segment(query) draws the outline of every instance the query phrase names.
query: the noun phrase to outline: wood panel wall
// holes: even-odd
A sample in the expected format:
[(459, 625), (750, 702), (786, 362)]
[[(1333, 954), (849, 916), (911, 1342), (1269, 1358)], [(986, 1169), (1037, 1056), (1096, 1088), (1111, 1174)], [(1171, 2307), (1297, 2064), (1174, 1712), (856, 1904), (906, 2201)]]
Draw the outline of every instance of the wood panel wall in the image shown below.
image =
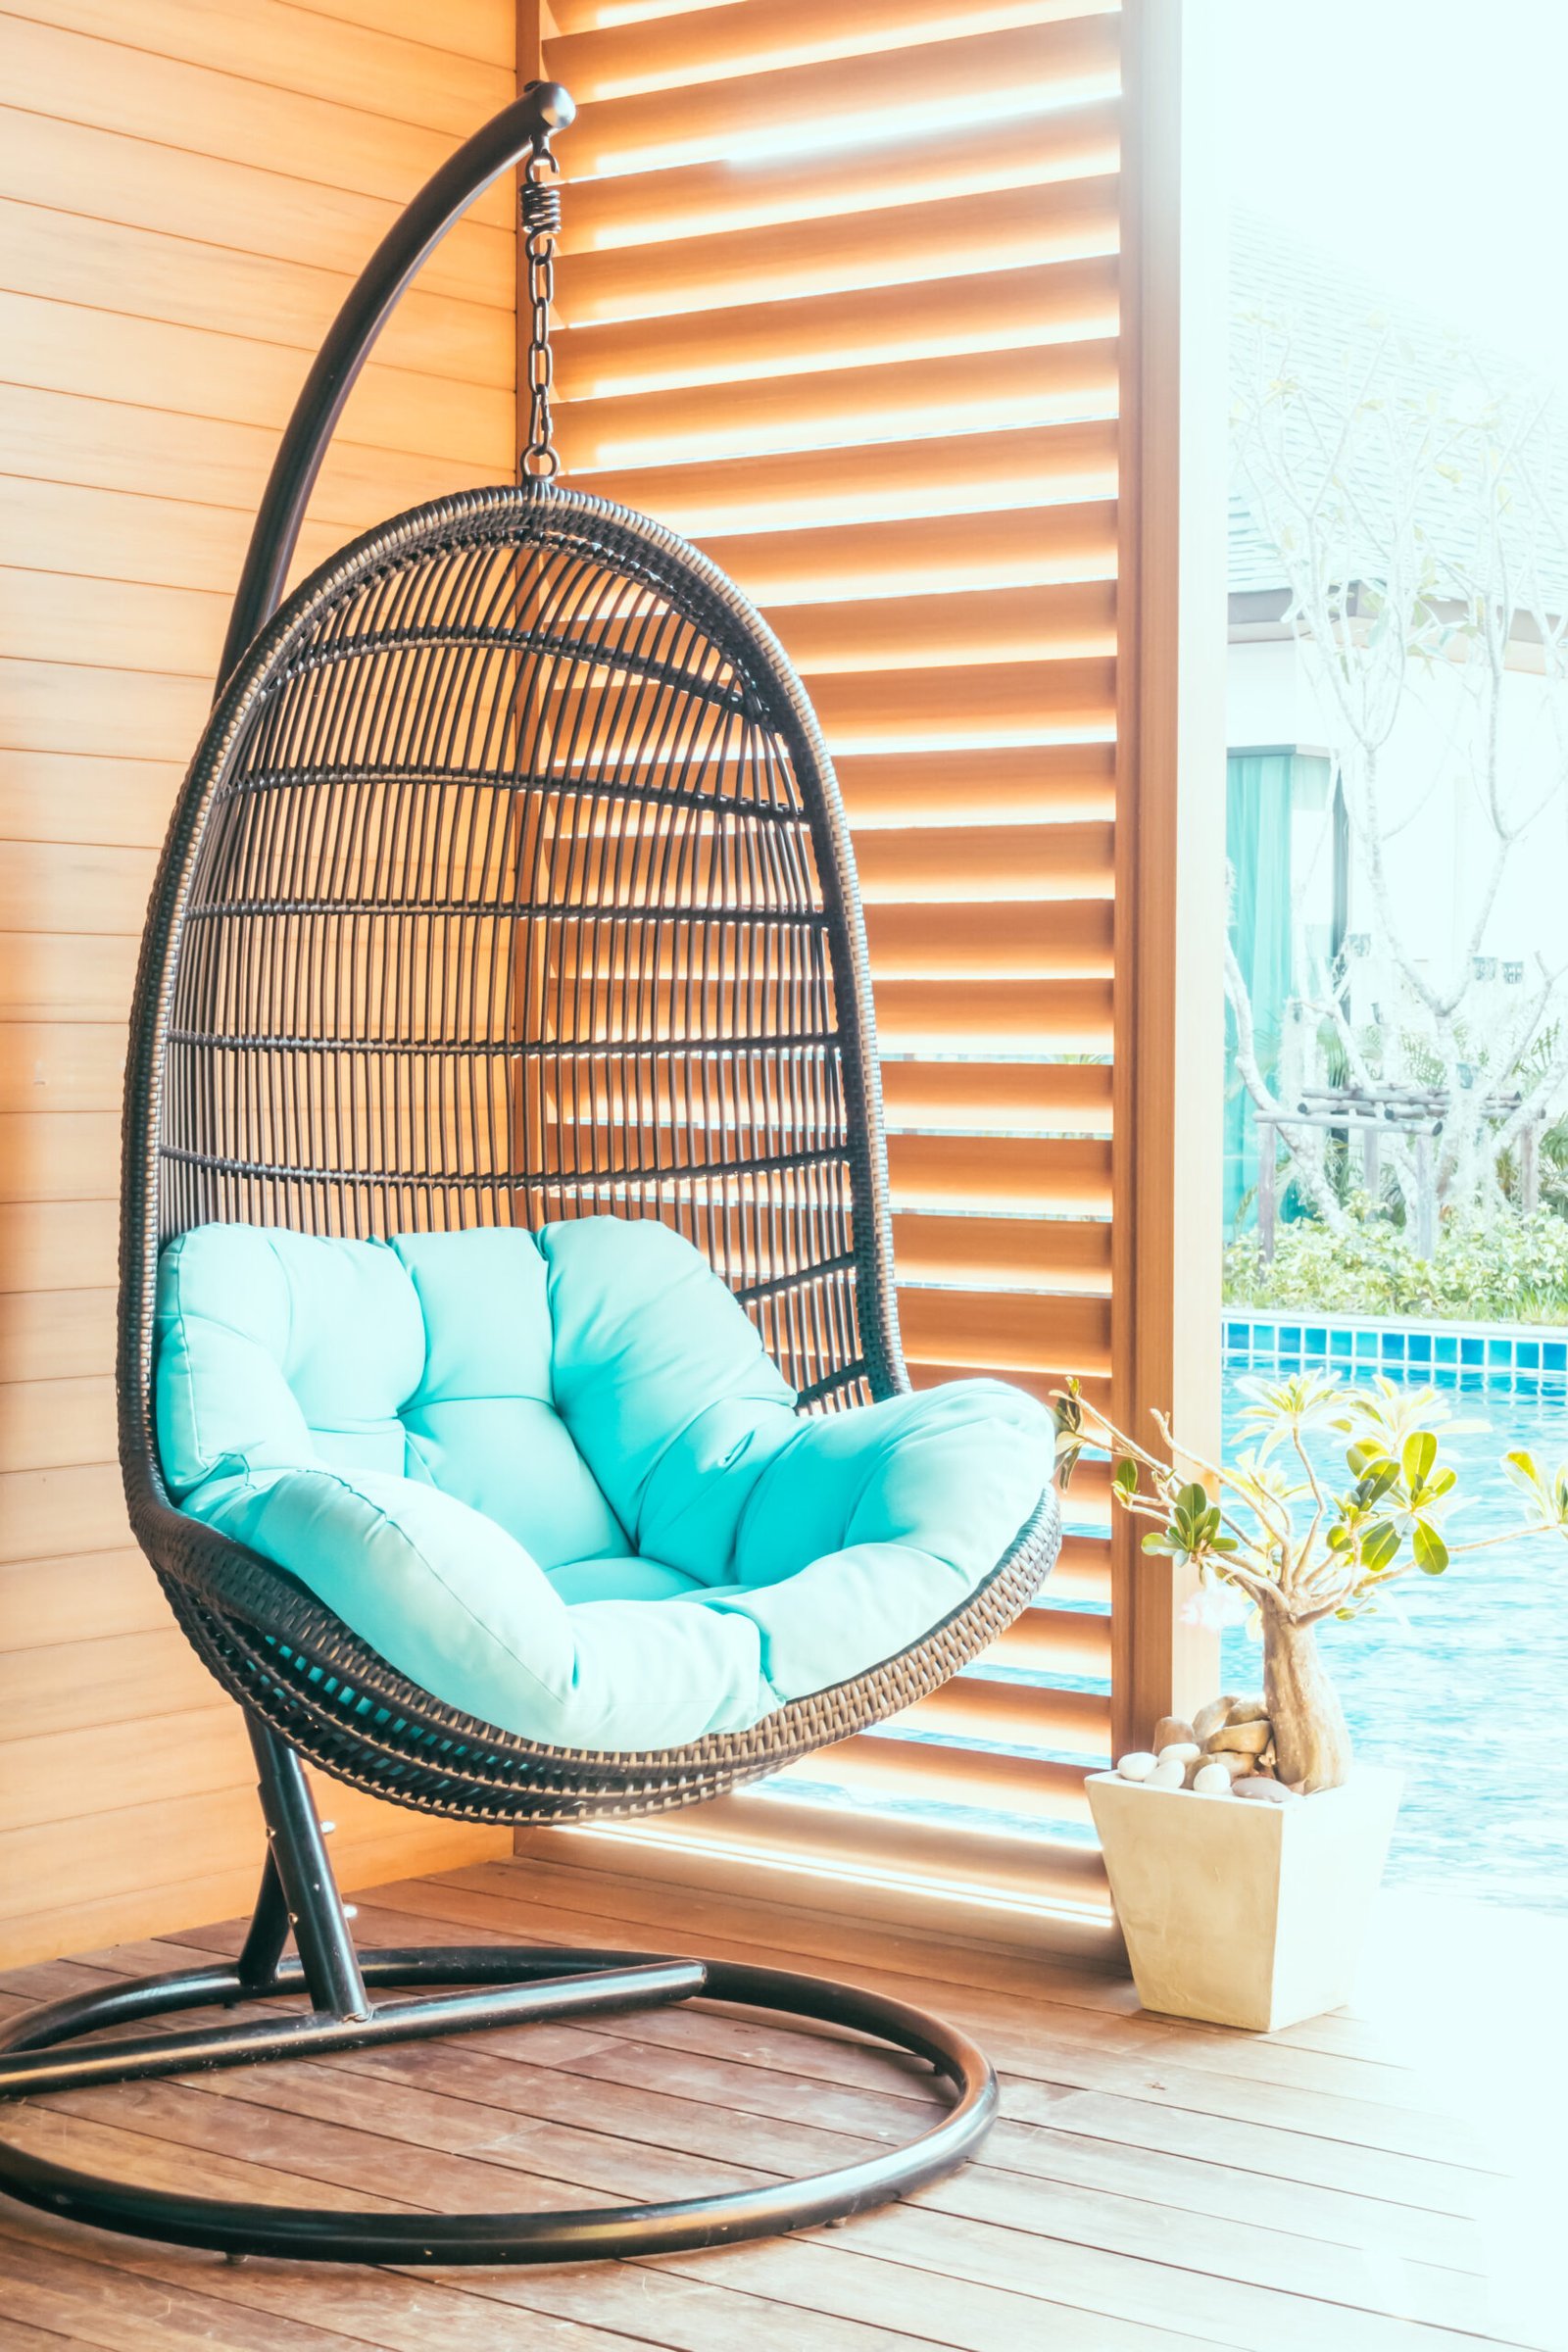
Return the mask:
[[(0, 1960), (10, 1962), (191, 1924), (243, 1904), (261, 1861), (249, 1758), (238, 1716), (186, 1646), (126, 1530), (115, 1458), (112, 1375), (120, 1094), (128, 990), (157, 847), (209, 701), (229, 600), (275, 440), (318, 341), (357, 269), (414, 188), (514, 89), (514, 0), (18, 0), (0, 16)], [(470, 481), (511, 478), (514, 449), (514, 242), (504, 185), (443, 246), (401, 310), (348, 411), (313, 505), (301, 560), (308, 565), (386, 514)], [(505, 1835), (428, 1824), (334, 1788), (339, 1865), (349, 1884), (507, 1847)]]

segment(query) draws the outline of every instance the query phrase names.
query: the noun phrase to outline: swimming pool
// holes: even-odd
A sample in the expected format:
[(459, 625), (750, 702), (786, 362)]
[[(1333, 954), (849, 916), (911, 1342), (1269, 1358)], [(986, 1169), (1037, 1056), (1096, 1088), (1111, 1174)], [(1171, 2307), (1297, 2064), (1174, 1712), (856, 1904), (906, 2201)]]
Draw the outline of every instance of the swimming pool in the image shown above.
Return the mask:
[[(1441, 1580), (1412, 1575), (1397, 1587), (1409, 1631), (1386, 1614), (1325, 1628), (1320, 1639), (1361, 1759), (1399, 1767), (1406, 1783), (1387, 1874), (1395, 1884), (1462, 1890), (1489, 1900), (1568, 1914), (1568, 1546), (1553, 1536), (1460, 1558)], [(1522, 1445), (1552, 1468), (1568, 1457), (1568, 1380), (1518, 1373), (1459, 1371), (1436, 1376), (1453, 1410), (1490, 1427), (1444, 1441), (1444, 1454), (1459, 1471), (1464, 1503), (1447, 1522), (1451, 1540), (1458, 1544), (1520, 1520), (1520, 1501), (1497, 1466), (1504, 1451)], [(1241, 1628), (1229, 1628), (1222, 1644), (1225, 1687), (1249, 1691), (1261, 1686), (1260, 1651)], [(1245, 1369), (1225, 1373), (1226, 1447), (1233, 1446)], [(1428, 1377), (1384, 1366), (1391, 1377), (1418, 1386)]]

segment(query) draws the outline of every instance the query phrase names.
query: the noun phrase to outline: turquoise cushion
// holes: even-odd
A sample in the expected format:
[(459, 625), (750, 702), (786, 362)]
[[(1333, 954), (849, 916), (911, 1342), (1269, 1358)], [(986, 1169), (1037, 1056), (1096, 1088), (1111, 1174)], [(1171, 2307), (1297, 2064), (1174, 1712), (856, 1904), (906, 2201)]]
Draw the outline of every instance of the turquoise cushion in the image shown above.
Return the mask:
[(993, 1570), (1040, 1500), (1051, 1471), (1050, 1420), (1035, 1400), (999, 1383), (967, 1382), (838, 1414), (803, 1416), (744, 1311), (697, 1251), (660, 1222), (591, 1217), (528, 1233), (496, 1228), (361, 1244), (232, 1225), (196, 1228), (170, 1245), (159, 1267), (157, 1414), (164, 1476), (181, 1506), (290, 1571), (393, 1665), (443, 1702), (552, 1746), (653, 1750), (750, 1726), (783, 1703), (861, 1673), (922, 1638)]

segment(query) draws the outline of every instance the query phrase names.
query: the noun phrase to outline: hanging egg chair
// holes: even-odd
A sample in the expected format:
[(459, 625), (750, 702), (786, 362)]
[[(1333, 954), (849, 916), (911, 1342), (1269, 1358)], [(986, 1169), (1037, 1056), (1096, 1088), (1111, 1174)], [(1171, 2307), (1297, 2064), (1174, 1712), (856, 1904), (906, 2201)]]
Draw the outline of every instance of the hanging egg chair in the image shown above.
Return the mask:
[[(559, 209), (548, 138), (573, 112), (564, 91), (538, 83), (452, 158), (389, 234), (331, 330), (283, 441), (240, 585), (218, 701), (175, 809), (150, 910), (131, 1021), (124, 1139), (120, 1352), (121, 1449), (131, 1523), (189, 1640), (244, 1711), (257, 1758), (269, 1857), (240, 1958), (35, 2011), (0, 2042), (0, 2098), (707, 1996), (853, 2029), (932, 2062), (953, 2102), (923, 2138), (815, 2179), (631, 2208), (434, 2216), (234, 2204), (113, 2182), (0, 2146), (0, 2186), (47, 2209), (116, 2230), (232, 2252), (407, 2264), (562, 2260), (684, 2249), (834, 2220), (932, 2180), (974, 2151), (997, 2101), (985, 2056), (940, 2019), (821, 1980), (724, 1963), (526, 1947), (356, 1950), (300, 1760), (367, 1791), (448, 1819), (533, 1823), (647, 1813), (719, 1793), (910, 1706), (975, 1656), (1031, 1599), (1058, 1544), (1047, 1418), (1035, 1401), (994, 1382), (913, 1393), (900, 1352), (872, 1010), (856, 876), (831, 766), (805, 692), (770, 631), (715, 566), (662, 525), (558, 483), (550, 445), (547, 296)], [(426, 251), (482, 188), (520, 159), (535, 307), (532, 429), (519, 484), (445, 498), (372, 529), (277, 605), (321, 452), (374, 334)], [(287, 1996), (285, 2013), (88, 2042), (97, 2030)]]

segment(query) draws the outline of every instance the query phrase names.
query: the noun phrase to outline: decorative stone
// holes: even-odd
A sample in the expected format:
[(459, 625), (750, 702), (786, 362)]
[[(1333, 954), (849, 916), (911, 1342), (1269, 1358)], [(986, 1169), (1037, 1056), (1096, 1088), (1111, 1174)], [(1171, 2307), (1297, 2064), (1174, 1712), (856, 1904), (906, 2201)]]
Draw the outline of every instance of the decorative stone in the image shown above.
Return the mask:
[(1231, 1781), (1250, 1775), (1254, 1771), (1255, 1759), (1239, 1751), (1223, 1750), (1204, 1755), (1204, 1766), (1213, 1764), (1224, 1770)]
[(1208, 1753), (1231, 1751), (1257, 1757), (1268, 1747), (1273, 1737), (1267, 1720), (1255, 1720), (1237, 1725), (1226, 1724), (1210, 1735), (1204, 1745)]
[(1116, 1767), (1117, 1776), (1125, 1780), (1136, 1783), (1146, 1782), (1156, 1768), (1157, 1758), (1153, 1753), (1146, 1751), (1132, 1751), (1120, 1758)]
[(1267, 1708), (1265, 1700), (1261, 1696), (1241, 1698), (1233, 1701), (1225, 1720), (1228, 1725), (1241, 1725), (1260, 1721), (1267, 1721)]
[(1186, 1764), (1177, 1756), (1169, 1755), (1156, 1761), (1153, 1771), (1147, 1776), (1145, 1786), (1152, 1788), (1182, 1788), (1186, 1775)]
[(1295, 1791), (1276, 1779), (1256, 1776), (1248, 1776), (1236, 1780), (1232, 1785), (1232, 1793), (1240, 1797), (1278, 1803), (1296, 1802)]
[(1190, 1784), (1195, 1792), (1212, 1795), (1225, 1795), (1230, 1793), (1233, 1786), (1231, 1775), (1222, 1764), (1215, 1760), (1199, 1765)]
[(1181, 1762), (1184, 1767), (1201, 1757), (1202, 1749), (1196, 1741), (1188, 1740), (1165, 1744), (1157, 1749), (1157, 1761), (1163, 1763), (1173, 1758)]
[(1169, 1746), (1195, 1741), (1197, 1736), (1193, 1726), (1185, 1720), (1166, 1715), (1156, 1723), (1152, 1743), (1154, 1751), (1159, 1755)]
[(1237, 1694), (1226, 1693), (1212, 1700), (1197, 1711), (1191, 1726), (1193, 1737), (1201, 1743), (1227, 1721), (1231, 1707), (1239, 1703)]

